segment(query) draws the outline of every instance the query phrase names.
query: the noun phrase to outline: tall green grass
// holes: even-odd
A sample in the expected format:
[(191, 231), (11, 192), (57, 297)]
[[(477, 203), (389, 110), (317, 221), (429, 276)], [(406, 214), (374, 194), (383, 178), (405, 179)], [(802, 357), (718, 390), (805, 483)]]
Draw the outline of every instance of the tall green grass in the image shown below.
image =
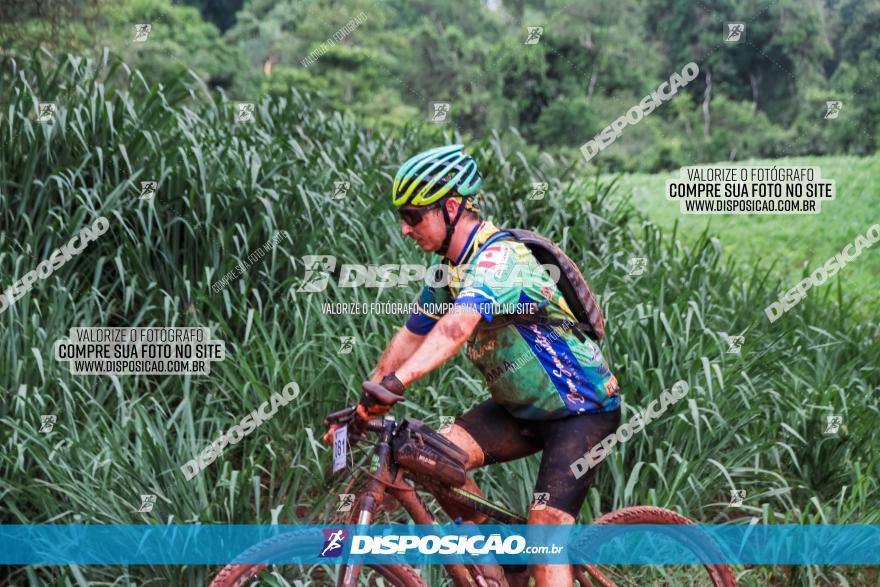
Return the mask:
[[(428, 257), (403, 240), (387, 193), (396, 167), (415, 151), (460, 138), (417, 129), (393, 137), (365, 129), (347, 115), (319, 111), (294, 87), (286, 97), (260, 102), (255, 124), (236, 124), (236, 104), (207, 92), (195, 78), (159, 86), (106, 55), (102, 62), (42, 55), (39, 60), (3, 63), (0, 121), (0, 288), (5, 289), (100, 214), (111, 220), (111, 230), (0, 316), (0, 426), (0, 517), (4, 523), (305, 523), (323, 520), (343, 486), (325, 479), (329, 450), (318, 443), (324, 414), (355, 402), (365, 377), (404, 316), (327, 316), (320, 310), (323, 302), (412, 301), (416, 288), (373, 289), (328, 287), (326, 293), (299, 293), (304, 255), (333, 254), (343, 263), (428, 263)], [(665, 234), (612, 196), (616, 185), (579, 177), (576, 162), (522, 158), (515, 131), (470, 142), (485, 176), (484, 210), (497, 225), (535, 229), (556, 241), (578, 262), (601, 299), (609, 332), (603, 348), (622, 386), (626, 418), (681, 378), (691, 385), (688, 397), (608, 457), (582, 511), (581, 522), (622, 506), (655, 503), (704, 522), (821, 523), (878, 523), (878, 325), (852, 319), (847, 308), (830, 303), (830, 292), (812, 294), (775, 324), (768, 324), (761, 311), (778, 292), (765, 271), (729, 261), (712, 235)], [(197, 326), (210, 326), (227, 345), (227, 358), (206, 377), (72, 376), (52, 356), (52, 344), (75, 326)], [(214, 569), (198, 567), (32, 567), (13, 570), (13, 584), (52, 585), (152, 584), (203, 585)], [(430, 420), (462, 412), (489, 396), (475, 371), (461, 356), (414, 385), (398, 414)], [(291, 380), (300, 383), (300, 397), (190, 481), (184, 479), (179, 466)], [(538, 456), (475, 472), (489, 497), (523, 511), (528, 507)], [(281, 229), (291, 235), (221, 292), (213, 295), (209, 286)], [(787, 584), (814, 584), (841, 574), (859, 585), (859, 570), (812, 568), (786, 576)], [(52, 126), (34, 121), (37, 100), (57, 101), (57, 120)], [(779, 569), (741, 569), (744, 585), (766, 585)], [(844, 427), (838, 436), (823, 436), (826, 415), (843, 414)], [(648, 272), (636, 278), (626, 275), (631, 256), (648, 257)], [(551, 183), (544, 201), (526, 201), (532, 180)], [(155, 493), (159, 500), (151, 514), (134, 514), (143, 493)], [(154, 201), (138, 199), (140, 180), (160, 181)], [(350, 180), (349, 196), (343, 203), (329, 199), (336, 180)], [(732, 487), (749, 491), (741, 510), (726, 507)], [(728, 353), (725, 334), (746, 336), (740, 355)], [(39, 434), (40, 414), (58, 414), (53, 433)], [(358, 338), (352, 354), (337, 354), (341, 335)]]

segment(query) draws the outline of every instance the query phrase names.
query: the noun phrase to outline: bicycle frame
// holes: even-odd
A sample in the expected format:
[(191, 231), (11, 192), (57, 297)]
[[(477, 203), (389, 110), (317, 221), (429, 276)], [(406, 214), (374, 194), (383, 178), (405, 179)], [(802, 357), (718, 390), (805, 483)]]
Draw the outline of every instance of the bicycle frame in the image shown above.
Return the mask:
[[(457, 487), (453, 487), (431, 481), (410, 472), (408, 476), (413, 484), (406, 483), (403, 474), (409, 472), (394, 461), (391, 443), (392, 436), (398, 424), (391, 416), (382, 420), (380, 436), (371, 456), (371, 469), (365, 473), (370, 478), (361, 494), (360, 505), (356, 512), (356, 525), (367, 525), (371, 523), (376, 509), (384, 501), (386, 492), (391, 494), (401, 505), (416, 524), (435, 524), (435, 518), (416, 491), (421, 488), (436, 496), (440, 495), (450, 498), (474, 513), (483, 513), (503, 524), (526, 524), (526, 519), (486, 499)], [(469, 578), (471, 565), (449, 564), (443, 566), (456, 587), (467, 587), (473, 584)], [(344, 565), (337, 587), (356, 587), (362, 565)]]

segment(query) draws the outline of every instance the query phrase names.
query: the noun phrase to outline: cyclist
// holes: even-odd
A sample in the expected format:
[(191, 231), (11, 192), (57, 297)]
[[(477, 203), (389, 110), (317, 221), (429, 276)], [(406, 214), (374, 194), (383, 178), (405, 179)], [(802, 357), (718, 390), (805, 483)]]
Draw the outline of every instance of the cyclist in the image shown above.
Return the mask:
[[(418, 299), (417, 309), (390, 341), (373, 372), (370, 380), (399, 395), (411, 384), (447, 361), (468, 342), (467, 356), (486, 379), (491, 397), (456, 418), (442, 433), (468, 454), (467, 469), (518, 459), (543, 450), (534, 491), (547, 506), (529, 511), (528, 524), (574, 524), (595, 474), (595, 467), (577, 479), (569, 466), (619, 426), (620, 416), (618, 385), (597, 345), (586, 337), (574, 335), (573, 329), (520, 320), (509, 311), (519, 309), (514, 305), (544, 302), (543, 311), (551, 318), (575, 322), (575, 318), (558, 287), (524, 244), (511, 240), (498, 240), (483, 248), (482, 244), (499, 229), (489, 221), (480, 219), (477, 197), (482, 180), (475, 160), (462, 151), (462, 145), (448, 145), (423, 152), (403, 163), (393, 182), (393, 202), (401, 216), (403, 237), (412, 238), (422, 250), (438, 254), (432, 265), (445, 263), (451, 277), (445, 287), (425, 286)], [(569, 565), (536, 565), (533, 572), (538, 585), (572, 585), (573, 577)], [(388, 407), (358, 405), (358, 411), (364, 419), (383, 416)], [(462, 516), (453, 502), (440, 504), (451, 517)], [(464, 489), (482, 494), (470, 477)], [(485, 515), (463, 521), (482, 523)], [(498, 280), (499, 275), (516, 276)]]

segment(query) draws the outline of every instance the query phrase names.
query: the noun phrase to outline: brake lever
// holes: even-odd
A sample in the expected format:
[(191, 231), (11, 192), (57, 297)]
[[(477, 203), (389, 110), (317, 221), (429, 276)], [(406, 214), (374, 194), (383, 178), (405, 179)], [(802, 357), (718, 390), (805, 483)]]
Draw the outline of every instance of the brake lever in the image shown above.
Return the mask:
[(333, 424), (348, 425), (351, 421), (353, 416), (356, 416), (356, 408), (352, 407), (348, 407), (331, 413), (326, 416), (323, 422), (324, 426), (327, 427)]

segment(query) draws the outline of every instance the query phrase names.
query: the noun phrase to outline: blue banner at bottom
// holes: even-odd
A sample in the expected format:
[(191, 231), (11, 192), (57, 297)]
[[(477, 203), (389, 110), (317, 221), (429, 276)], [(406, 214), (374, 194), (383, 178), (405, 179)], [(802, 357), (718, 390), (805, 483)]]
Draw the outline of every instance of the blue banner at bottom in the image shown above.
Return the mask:
[(338, 564), (352, 562), (367, 564), (622, 564), (653, 565), (723, 563), (729, 564), (840, 565), (880, 565), (880, 525), (605, 525), (384, 525), (362, 526), (272, 525), (0, 525), (0, 565), (56, 564), (100, 565), (267, 564)]

